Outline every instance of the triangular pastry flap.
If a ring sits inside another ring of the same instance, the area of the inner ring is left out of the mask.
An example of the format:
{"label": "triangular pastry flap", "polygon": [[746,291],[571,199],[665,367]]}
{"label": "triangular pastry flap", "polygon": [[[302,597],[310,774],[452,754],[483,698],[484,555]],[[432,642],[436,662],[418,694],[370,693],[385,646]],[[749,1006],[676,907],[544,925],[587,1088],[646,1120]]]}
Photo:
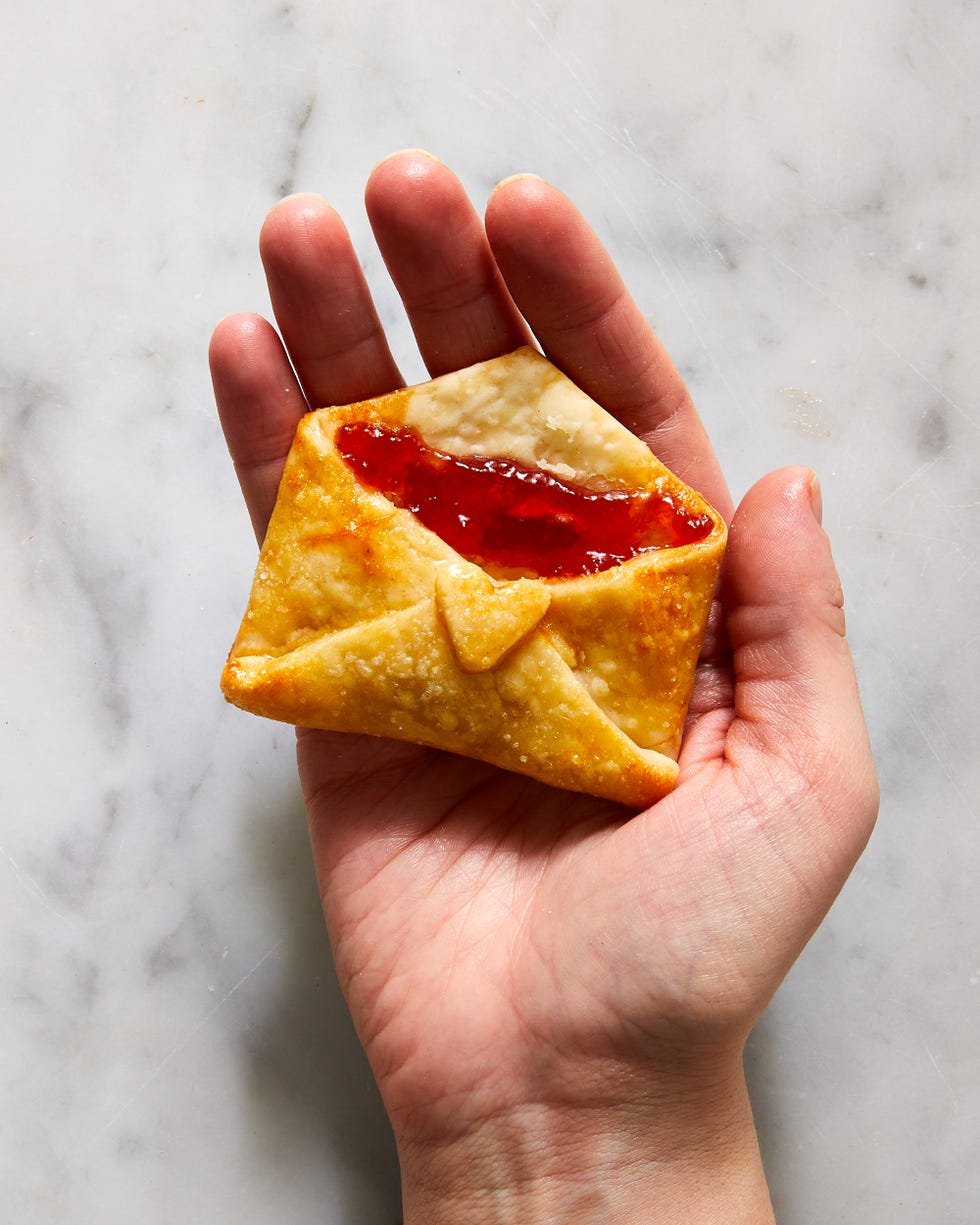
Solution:
{"label": "triangular pastry flap", "polygon": [[234,652],[282,653],[323,632],[337,631],[415,603],[433,593],[433,563],[457,561],[457,554],[439,538],[423,528],[410,513],[397,508],[381,496],[363,487],[332,446],[333,425],[324,413],[310,413],[301,420],[286,465],[277,502],[262,548],[249,603]]}
{"label": "triangular pastry flap", "polygon": [[[299,425],[256,572],[249,604],[221,682],[227,699],[258,714],[310,726],[391,736],[467,754],[560,785],[643,807],[670,789],[676,776],[676,754],[725,540],[724,522],[634,437],[535,351],[528,349],[368,401],[309,413]],[[431,447],[457,455],[502,457],[596,488],[663,491],[693,513],[710,516],[710,534],[693,545],[647,551],[600,573],[566,578],[493,578],[384,495],[366,487],[337,450],[338,429],[358,422],[410,427]]]}
{"label": "triangular pastry flap", "polygon": [[579,580],[555,584],[545,624],[561,643],[566,660],[601,708],[639,745],[676,757],[679,747],[696,667],[711,608],[716,572],[692,549],[662,551],[639,556],[627,565],[594,576],[595,581]]}
{"label": "triangular pastry flap", "polygon": [[461,667],[468,672],[485,671],[497,665],[504,655],[536,627],[547,610],[551,598],[549,590],[544,584],[523,578],[511,582],[496,583],[476,565],[454,565],[437,569],[435,587],[437,604],[445,622],[454,651]]}

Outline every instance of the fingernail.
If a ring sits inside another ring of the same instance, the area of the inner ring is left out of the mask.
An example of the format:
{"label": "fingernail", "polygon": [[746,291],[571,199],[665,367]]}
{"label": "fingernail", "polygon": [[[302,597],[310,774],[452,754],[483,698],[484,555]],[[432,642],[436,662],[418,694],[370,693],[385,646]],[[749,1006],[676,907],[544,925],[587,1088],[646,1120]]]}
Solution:
{"label": "fingernail", "polygon": [[406,157],[413,157],[426,159],[433,162],[439,162],[438,158],[427,150],[420,148],[411,147],[398,150],[387,155],[379,160],[372,169],[369,178],[381,167],[392,161]]}
{"label": "fingernail", "polygon": [[495,191],[509,184],[520,181],[529,181],[542,184],[546,184],[546,180],[541,176],[528,172],[519,172],[506,177],[496,184]]}
{"label": "fingernail", "polygon": [[819,479],[816,473],[812,471],[809,483],[809,492],[811,507],[817,522],[822,524],[822,516],[823,510],[822,493]]}

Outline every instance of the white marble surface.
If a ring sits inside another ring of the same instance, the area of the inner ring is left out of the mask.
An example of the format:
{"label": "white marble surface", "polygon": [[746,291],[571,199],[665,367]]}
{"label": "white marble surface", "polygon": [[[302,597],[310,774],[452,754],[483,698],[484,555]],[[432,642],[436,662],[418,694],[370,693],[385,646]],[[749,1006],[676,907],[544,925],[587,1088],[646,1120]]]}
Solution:
{"label": "white marble surface", "polygon": [[205,1222],[381,1225],[399,1220],[397,1181],[387,1128],[333,979],[307,853],[289,733],[224,707],[216,677],[242,608],[254,551],[213,413],[204,352],[212,323],[228,311],[266,308],[254,239],[266,208],[292,188],[324,192],[347,214],[409,375],[421,374],[362,217],[360,186],[375,160],[399,146],[424,146],[454,165],[478,202],[507,173],[535,169],[570,192],[598,228],[689,378],[739,493],[768,467],[803,461],[821,474],[883,787],[882,819],[866,858],[761,1024],[751,1046],[751,1075],[769,1173],[782,1224],[975,1225],[980,1218],[980,843],[977,727],[980,414],[978,403],[980,8],[969,0],[829,0],[825,3],[527,0],[477,7],[458,0],[125,4],[8,5],[1,44],[3,227],[0,233],[0,619],[0,1192],[11,1225]]}

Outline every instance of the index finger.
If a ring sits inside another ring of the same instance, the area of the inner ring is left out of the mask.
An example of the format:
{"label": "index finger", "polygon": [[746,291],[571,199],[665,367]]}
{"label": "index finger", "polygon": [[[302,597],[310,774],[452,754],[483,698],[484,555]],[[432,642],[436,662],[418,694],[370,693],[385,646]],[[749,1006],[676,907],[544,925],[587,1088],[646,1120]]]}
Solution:
{"label": "index finger", "polygon": [[501,182],[489,200],[485,224],[493,253],[513,298],[547,354],[576,384],[647,442],[656,455],[680,477],[704,494],[726,518],[732,508],[727,486],[705,430],[681,376],[625,286],[608,253],[580,213],[561,192],[536,176],[522,175]]}

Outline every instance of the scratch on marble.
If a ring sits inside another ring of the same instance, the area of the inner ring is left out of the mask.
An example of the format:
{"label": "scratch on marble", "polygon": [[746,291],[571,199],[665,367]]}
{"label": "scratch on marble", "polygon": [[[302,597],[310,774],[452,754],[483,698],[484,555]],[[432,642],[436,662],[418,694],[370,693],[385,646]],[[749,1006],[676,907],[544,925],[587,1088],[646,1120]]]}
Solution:
{"label": "scratch on marble", "polygon": [[930,1047],[926,1043],[925,1050],[928,1057],[952,1099],[952,1109],[954,1115],[958,1114],[958,1096],[953,1086],[944,1072]]}
{"label": "scratch on marble", "polygon": [[[568,75],[582,91],[586,98],[591,102],[597,102],[596,94],[590,90],[568,58],[560,54],[555,45],[554,40],[550,38],[538,26],[522,5],[512,0],[512,7],[522,14],[526,23],[539,39],[544,47],[554,60],[565,70]],[[547,14],[538,2],[531,4],[541,18],[547,19]]]}
{"label": "scratch on marble", "polygon": [[[955,756],[950,749],[949,755],[944,755],[929,733],[914,707],[913,703],[907,700],[907,696],[903,694],[905,711],[923,743],[938,765],[941,772],[966,811],[970,813],[971,807],[954,770],[949,763],[949,759]],[[939,727],[939,735],[944,736],[943,730]]]}
{"label": "scratch on marble", "polygon": [[940,456],[936,457],[923,463],[880,500],[879,506],[883,506],[911,485],[918,481],[939,462]]}
{"label": "scratch on marble", "polygon": [[783,270],[797,279],[815,294],[841,313],[848,321],[863,327],[873,339],[928,387],[949,407],[962,417],[973,428],[980,431],[980,423],[973,418],[965,407],[951,397],[893,345],[867,323],[804,273],[765,244],[753,238],[728,218],[710,208],[694,193],[677,180],[667,175],[636,146],[626,129],[622,132],[626,138],[606,129],[607,136],[631,154],[661,179],[664,184],[690,201],[747,243],[755,242],[761,252]]}
{"label": "scratch on marble", "polygon": [[88,1143],[89,1148],[98,1140],[120,1119],[160,1076],[173,1059],[186,1049],[203,1028],[277,951],[284,941],[279,938],[226,993],[208,1009],[200,1019],[173,1045],[133,1092],[92,1135]]}
{"label": "scratch on marble", "polygon": [[[702,350],[706,355],[713,371],[730,396],[733,404],[743,420],[750,421],[750,416],[731,381],[727,376],[723,367],[716,359],[713,350],[695,321],[685,296],[680,293],[664,263],[650,241],[645,230],[634,217],[631,210],[622,203],[623,213],[647,256],[661,275],[669,293],[678,306],[691,331]],[[705,242],[710,245],[706,236],[702,236]]]}
{"label": "scratch on marble", "polygon": [[[962,561],[962,568],[955,572],[960,583],[977,569],[978,557],[969,550],[969,545],[961,541],[952,540],[950,536],[932,532],[922,532],[899,529],[881,528],[870,529],[851,524],[845,530],[849,536],[872,534],[879,543],[887,539],[902,542],[914,542],[919,545],[934,545],[949,551],[947,555],[951,567]],[[920,577],[924,577],[930,560],[930,551],[922,549],[918,554],[921,558]],[[972,607],[951,609],[969,620],[970,627],[976,623]],[[896,555],[893,549],[882,572],[887,575],[891,569]],[[907,559],[907,554],[904,550],[900,555]],[[946,506],[947,511],[956,508]]]}
{"label": "scratch on marble", "polygon": [[[980,422],[976,421],[962,405],[953,399],[921,371],[894,346],[873,329],[865,325],[869,335],[923,382],[947,405],[960,415],[972,428],[980,431]],[[827,295],[827,300],[843,312],[850,321],[859,322],[856,316]]]}
{"label": "scratch on marble", "polygon": [[975,73],[974,65],[970,62],[962,63],[935,37],[931,23],[920,19],[915,21],[918,40],[934,49],[945,65],[949,69],[962,80],[973,80]]}
{"label": "scratch on marble", "polygon": [[[980,430],[980,422],[975,421],[961,404],[955,401],[920,370],[893,345],[852,311],[798,269],[761,243],[760,250],[786,271],[795,277],[844,316],[850,322],[863,327],[872,338],[932,390],[941,400],[961,416],[975,429]],[[721,219],[731,226],[740,237],[747,238],[740,230],[729,221]]]}
{"label": "scratch on marble", "polygon": [[[716,375],[729,394],[736,409],[743,419],[748,421],[750,416],[736,390],[715,358],[711,348],[694,319],[687,303],[645,231],[621,198],[621,193],[615,192],[609,176],[602,171],[600,159],[590,159],[595,174],[611,196],[619,200],[619,206],[645,254],[660,274],[670,296],[676,303]],[[631,151],[669,186],[680,187],[665,176],[636,149],[628,130],[622,129],[622,135],[574,109],[570,114],[583,127],[587,126],[598,131],[599,135]],[[586,152],[570,137],[566,124],[556,124],[553,118],[539,107],[534,107],[535,116],[578,154],[586,157]],[[527,112],[530,106],[527,98],[518,98],[512,91],[505,91],[516,110]],[[703,236],[707,246],[713,246],[707,236]],[[684,193],[697,204],[696,199],[688,193]],[[730,226],[734,232],[739,233],[735,226]]]}
{"label": "scratch on marble", "polygon": [[24,870],[17,861],[4,847],[0,844],[0,854],[10,865],[16,879],[25,892],[37,899],[47,910],[68,926],[73,926],[69,917],[56,907],[46,892],[31,875]]}

